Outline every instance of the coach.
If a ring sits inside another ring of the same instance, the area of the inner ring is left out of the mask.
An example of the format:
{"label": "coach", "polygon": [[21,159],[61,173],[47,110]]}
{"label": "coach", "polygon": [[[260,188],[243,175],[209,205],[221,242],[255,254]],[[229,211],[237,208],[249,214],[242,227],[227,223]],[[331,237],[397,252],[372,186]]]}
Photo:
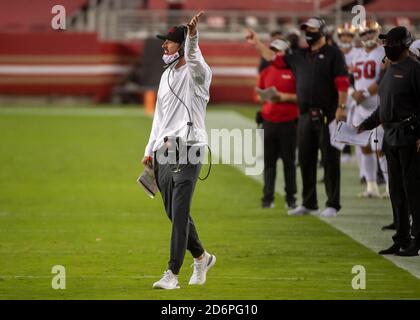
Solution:
{"label": "coach", "polygon": [[[384,128],[384,149],[388,166],[390,196],[396,228],[396,233],[393,237],[394,244],[389,248],[378,252],[382,254],[395,254],[401,256],[417,256],[420,249],[420,194],[419,190],[420,182],[420,63],[408,55],[409,48],[413,40],[409,31],[404,27],[395,27],[385,34],[379,36],[384,42],[385,54],[391,62],[381,81],[378,92],[380,104],[370,117],[360,124],[359,132],[372,129],[382,124]],[[412,216],[412,230],[410,235],[410,221],[409,212]]]}
{"label": "coach", "polygon": [[[216,262],[215,256],[206,252],[201,243],[195,226],[190,213],[190,208],[195,185],[201,168],[201,162],[187,160],[183,161],[186,149],[191,154],[192,149],[199,153],[207,143],[204,119],[209,96],[209,91],[212,75],[211,70],[205,61],[198,45],[198,34],[196,27],[202,11],[189,22],[188,26],[180,26],[171,28],[166,35],[157,35],[160,39],[164,40],[162,47],[164,51],[163,59],[167,67],[162,76],[158,91],[156,107],[151,133],[142,163],[150,167],[154,167],[158,187],[162,196],[166,212],[172,223],[172,233],[168,268],[161,279],[153,284],[153,288],[166,289],[179,289],[178,277],[187,248],[191,253],[194,259],[194,269],[189,285],[202,285],[206,280],[206,273]],[[176,160],[174,164],[167,155],[176,153]]]}
{"label": "coach", "polygon": [[325,157],[325,185],[327,197],[326,207],[320,215],[328,217],[335,216],[340,209],[340,151],[331,145],[328,125],[335,120],[345,120],[346,115],[345,106],[349,84],[349,80],[344,57],[339,49],[326,43],[325,32],[325,23],[323,19],[314,17],[307,20],[300,28],[305,32],[305,37],[309,47],[304,49],[299,49],[288,55],[284,56],[277,56],[257,38],[256,33],[250,30],[247,37],[248,42],[252,43],[264,58],[273,60],[273,64],[278,67],[290,66],[296,78],[296,88],[300,115],[298,125],[298,143],[299,157],[303,186],[302,196],[303,202],[301,206],[289,211],[289,215],[299,215],[313,213],[318,213],[318,208],[316,188],[316,182],[318,151],[321,147]]}

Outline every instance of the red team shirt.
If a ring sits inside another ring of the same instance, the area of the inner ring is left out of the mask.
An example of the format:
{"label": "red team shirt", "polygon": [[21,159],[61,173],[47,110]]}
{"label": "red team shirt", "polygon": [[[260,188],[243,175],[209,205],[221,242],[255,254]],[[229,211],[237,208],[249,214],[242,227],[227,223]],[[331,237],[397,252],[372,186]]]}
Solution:
{"label": "red team shirt", "polygon": [[[260,74],[258,86],[261,89],[265,89],[273,86],[280,92],[292,94],[296,93],[295,77],[290,69],[276,67],[271,63],[270,66],[266,67]],[[297,119],[299,115],[298,105],[295,103],[274,103],[266,101],[263,105],[262,114],[263,119],[270,122],[288,122]]]}

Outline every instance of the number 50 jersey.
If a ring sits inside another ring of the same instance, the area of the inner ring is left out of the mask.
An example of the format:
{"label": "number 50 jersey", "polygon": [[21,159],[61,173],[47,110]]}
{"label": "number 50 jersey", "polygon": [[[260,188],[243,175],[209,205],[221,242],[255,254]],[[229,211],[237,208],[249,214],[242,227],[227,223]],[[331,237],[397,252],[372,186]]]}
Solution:
{"label": "number 50 jersey", "polygon": [[[385,52],[383,46],[379,46],[367,53],[365,49],[358,50],[352,61],[353,73],[355,82],[354,83],[355,90],[360,91],[368,90],[367,89],[371,84],[378,81],[380,76],[381,70],[382,61],[385,56]],[[379,103],[377,93],[365,99],[361,104],[362,107],[369,110],[375,110]]]}

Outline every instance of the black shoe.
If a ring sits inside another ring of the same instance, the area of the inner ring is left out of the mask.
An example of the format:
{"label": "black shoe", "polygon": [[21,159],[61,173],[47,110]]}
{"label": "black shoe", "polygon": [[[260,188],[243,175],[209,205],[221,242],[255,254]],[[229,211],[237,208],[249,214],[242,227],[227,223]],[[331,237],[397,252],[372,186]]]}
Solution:
{"label": "black shoe", "polygon": [[408,246],[404,248],[402,248],[395,254],[398,256],[418,256],[419,254],[420,246],[418,242],[414,240],[412,240]]}
{"label": "black shoe", "polygon": [[396,228],[395,223],[392,223],[388,225],[382,227],[382,230],[396,230]]}
{"label": "black shoe", "polygon": [[270,208],[274,208],[275,207],[274,202],[263,202],[262,204],[262,208],[266,209]]}
{"label": "black shoe", "polygon": [[400,245],[394,243],[392,246],[387,249],[382,250],[378,252],[381,255],[388,255],[395,254],[400,251],[401,247]]}
{"label": "black shoe", "polygon": [[286,209],[291,210],[295,209],[296,207],[297,209],[297,205],[295,201],[287,201],[286,208]]}

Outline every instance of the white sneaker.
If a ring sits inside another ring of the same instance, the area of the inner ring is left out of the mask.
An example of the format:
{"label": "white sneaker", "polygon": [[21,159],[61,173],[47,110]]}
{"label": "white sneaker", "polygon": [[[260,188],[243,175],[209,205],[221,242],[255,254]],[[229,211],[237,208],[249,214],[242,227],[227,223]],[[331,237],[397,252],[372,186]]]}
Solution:
{"label": "white sneaker", "polygon": [[359,194],[359,197],[364,198],[379,198],[380,196],[380,194],[378,186],[376,182],[374,181],[367,181],[367,186],[366,191],[362,192],[363,193]]}
{"label": "white sneaker", "polygon": [[337,216],[337,211],[336,209],[331,207],[326,207],[328,208],[324,209],[320,215],[322,217],[333,217]]}
{"label": "white sneaker", "polygon": [[270,209],[275,208],[275,206],[274,202],[270,202],[272,203],[263,203],[262,206],[263,209]]}
{"label": "white sneaker", "polygon": [[288,211],[288,215],[293,216],[303,215],[314,214],[319,214],[319,210],[312,210],[307,208],[303,206],[299,206],[294,209]]}
{"label": "white sneaker", "polygon": [[168,289],[166,290],[178,289],[180,288],[177,275],[173,274],[171,270],[167,270],[161,279],[153,284],[153,288],[158,289]]}
{"label": "white sneaker", "polygon": [[358,197],[361,198],[371,199],[375,198],[379,198],[380,196],[379,191],[378,193],[369,191],[367,191],[367,190],[363,192],[358,194]]}
{"label": "white sneaker", "polygon": [[194,258],[193,267],[194,267],[192,276],[191,277],[189,283],[189,285],[203,285],[206,281],[206,274],[210,268],[214,266],[216,262],[216,257],[206,252],[205,252],[204,256],[201,260],[195,259]]}

